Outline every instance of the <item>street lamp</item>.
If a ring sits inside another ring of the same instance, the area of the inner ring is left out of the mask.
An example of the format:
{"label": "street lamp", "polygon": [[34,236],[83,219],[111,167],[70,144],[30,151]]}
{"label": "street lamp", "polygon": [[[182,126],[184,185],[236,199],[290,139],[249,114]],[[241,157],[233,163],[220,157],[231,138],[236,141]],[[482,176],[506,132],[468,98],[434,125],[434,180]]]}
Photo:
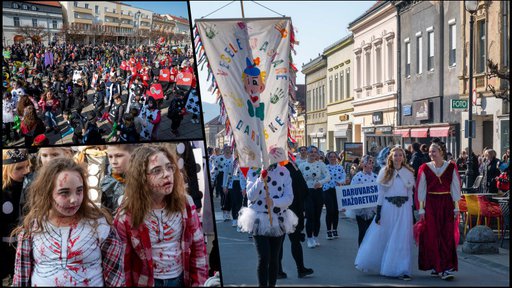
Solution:
{"label": "street lamp", "polygon": [[478,160],[474,159],[472,150],[473,126],[472,114],[473,100],[473,47],[474,43],[473,37],[474,15],[478,9],[478,1],[465,1],[465,10],[470,13],[469,30],[469,82],[468,101],[469,99],[468,108],[468,157],[466,179],[466,187],[468,188],[472,187],[474,180],[475,180],[477,171],[474,170],[473,166],[474,166],[473,162]]}

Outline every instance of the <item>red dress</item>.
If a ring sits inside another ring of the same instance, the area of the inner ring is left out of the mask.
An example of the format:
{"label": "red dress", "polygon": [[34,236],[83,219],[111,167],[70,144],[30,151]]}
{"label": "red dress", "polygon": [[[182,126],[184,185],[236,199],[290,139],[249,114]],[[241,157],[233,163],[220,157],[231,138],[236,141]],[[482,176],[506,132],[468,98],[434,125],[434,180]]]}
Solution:
{"label": "red dress", "polygon": [[[423,173],[426,179],[426,184],[425,215],[426,227],[419,237],[419,270],[434,270],[439,273],[452,269],[458,271],[458,265],[454,232],[454,202],[450,192],[450,188],[452,181],[460,181],[457,179],[453,179],[453,172],[456,168],[454,163],[450,162],[442,174],[438,177],[426,163],[420,166],[418,174],[417,186]],[[418,191],[418,186],[415,190]]]}

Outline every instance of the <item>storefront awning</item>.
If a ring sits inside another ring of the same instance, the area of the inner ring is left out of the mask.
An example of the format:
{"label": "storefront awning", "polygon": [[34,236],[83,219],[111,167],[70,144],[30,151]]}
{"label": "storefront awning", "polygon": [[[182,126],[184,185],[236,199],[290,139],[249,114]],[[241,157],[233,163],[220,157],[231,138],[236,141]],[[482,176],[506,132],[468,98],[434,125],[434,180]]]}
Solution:
{"label": "storefront awning", "polygon": [[412,128],[410,132],[411,136],[411,137],[420,138],[427,138],[428,128]]}
{"label": "storefront awning", "polygon": [[349,126],[349,124],[341,124],[336,126],[336,131],[334,131],[334,137],[343,138],[347,138],[347,135],[350,129]]}
{"label": "storefront awning", "polygon": [[431,127],[429,133],[430,133],[430,137],[448,137],[450,128],[451,127],[448,126],[444,127]]}
{"label": "storefront awning", "polygon": [[401,135],[403,138],[407,138],[410,137],[410,130],[412,129],[408,128],[404,128],[406,129],[395,129],[393,134]]}

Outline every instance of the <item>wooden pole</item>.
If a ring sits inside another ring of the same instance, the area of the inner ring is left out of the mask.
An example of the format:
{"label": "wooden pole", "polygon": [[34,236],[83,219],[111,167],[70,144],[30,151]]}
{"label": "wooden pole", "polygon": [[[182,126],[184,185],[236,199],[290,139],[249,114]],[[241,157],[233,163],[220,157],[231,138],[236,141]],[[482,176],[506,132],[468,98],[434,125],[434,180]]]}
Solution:
{"label": "wooden pole", "polygon": [[[266,198],[268,198],[270,197],[269,194],[267,182],[267,177],[265,177],[264,181],[264,185],[266,196]],[[273,222],[272,220],[271,207],[267,205],[267,210],[269,217],[270,226],[272,226],[272,222]]]}
{"label": "wooden pole", "polygon": [[243,0],[240,1],[241,5],[241,8],[242,18],[245,18],[244,13]]}

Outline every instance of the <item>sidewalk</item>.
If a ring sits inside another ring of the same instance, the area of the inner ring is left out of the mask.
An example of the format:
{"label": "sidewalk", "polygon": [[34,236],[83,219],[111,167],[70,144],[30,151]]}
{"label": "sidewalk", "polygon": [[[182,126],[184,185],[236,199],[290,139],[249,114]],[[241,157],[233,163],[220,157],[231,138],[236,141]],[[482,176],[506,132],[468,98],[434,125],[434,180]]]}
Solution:
{"label": "sidewalk", "polygon": [[[464,245],[459,245],[457,249],[457,253],[459,261],[465,261],[474,264],[478,266],[483,266],[496,272],[504,274],[509,276],[510,270],[510,251],[506,249],[499,247],[499,254],[467,254],[462,251],[462,246]],[[508,238],[503,241],[510,241]]]}

